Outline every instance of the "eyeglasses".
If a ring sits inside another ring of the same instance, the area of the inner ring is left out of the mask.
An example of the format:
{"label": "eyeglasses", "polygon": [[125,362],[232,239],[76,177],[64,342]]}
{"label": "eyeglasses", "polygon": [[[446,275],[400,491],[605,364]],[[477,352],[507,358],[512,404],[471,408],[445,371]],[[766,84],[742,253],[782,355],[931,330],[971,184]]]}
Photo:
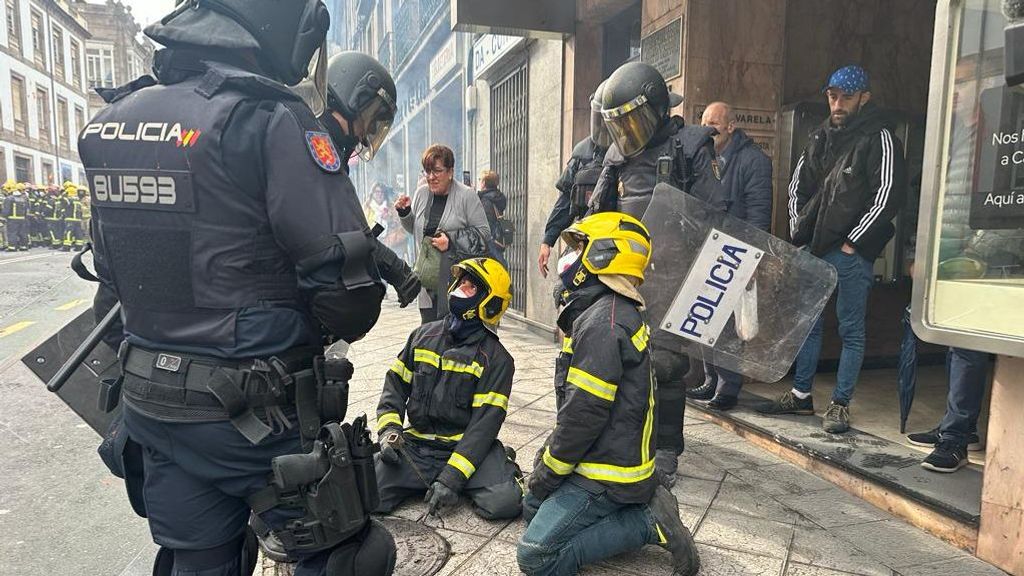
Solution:
{"label": "eyeglasses", "polygon": [[448,172],[448,168],[439,168],[435,167],[428,171],[422,171],[421,174],[425,177],[439,177],[445,173]]}

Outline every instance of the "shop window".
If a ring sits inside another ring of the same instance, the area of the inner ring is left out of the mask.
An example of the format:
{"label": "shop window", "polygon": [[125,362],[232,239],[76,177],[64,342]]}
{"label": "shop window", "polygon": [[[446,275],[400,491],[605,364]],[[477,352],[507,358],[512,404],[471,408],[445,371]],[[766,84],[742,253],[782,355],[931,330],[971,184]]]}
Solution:
{"label": "shop window", "polygon": [[31,157],[15,154],[14,158],[15,176],[15,181],[22,183],[27,183],[33,181],[33,176],[32,161]]}

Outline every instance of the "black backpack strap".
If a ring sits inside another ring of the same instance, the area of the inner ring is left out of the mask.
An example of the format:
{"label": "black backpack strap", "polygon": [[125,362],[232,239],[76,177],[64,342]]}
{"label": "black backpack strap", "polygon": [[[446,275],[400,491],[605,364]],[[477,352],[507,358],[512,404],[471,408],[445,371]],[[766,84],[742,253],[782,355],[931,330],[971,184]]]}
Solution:
{"label": "black backpack strap", "polygon": [[93,251],[91,242],[87,242],[81,251],[76,253],[72,260],[71,265],[72,270],[82,279],[91,282],[101,282],[93,273],[89,271],[82,260],[85,253]]}

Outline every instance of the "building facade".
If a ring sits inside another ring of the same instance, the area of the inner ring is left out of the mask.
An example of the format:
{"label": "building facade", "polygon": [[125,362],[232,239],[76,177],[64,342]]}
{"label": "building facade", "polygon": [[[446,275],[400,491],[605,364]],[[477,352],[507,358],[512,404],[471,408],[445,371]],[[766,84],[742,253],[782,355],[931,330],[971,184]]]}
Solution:
{"label": "building facade", "polygon": [[0,134],[0,181],[13,179],[19,182],[47,185],[69,180],[84,183],[84,174],[75,143],[77,134],[91,113],[87,97],[85,47],[91,36],[84,21],[72,6],[63,1],[45,0],[4,0],[4,22],[0,28],[0,116],[2,123]]}
{"label": "building facade", "polygon": [[152,66],[154,47],[149,41],[140,40],[141,29],[131,12],[131,8],[116,0],[108,0],[103,4],[88,3],[83,0],[75,0],[74,7],[86,22],[92,37],[86,42],[85,56],[90,108],[94,113],[106,105],[94,89],[99,88],[111,88],[122,85],[150,72]]}

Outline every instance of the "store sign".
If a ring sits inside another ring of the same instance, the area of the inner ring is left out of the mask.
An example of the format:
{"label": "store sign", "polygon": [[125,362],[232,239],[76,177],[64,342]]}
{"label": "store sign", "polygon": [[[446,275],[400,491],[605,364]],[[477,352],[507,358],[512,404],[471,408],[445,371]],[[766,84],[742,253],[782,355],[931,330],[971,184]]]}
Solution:
{"label": "store sign", "polygon": [[431,87],[435,86],[445,78],[449,72],[457,66],[458,62],[457,35],[452,34],[448,40],[438,51],[431,61],[430,66],[429,78]]}
{"label": "store sign", "polygon": [[[977,183],[972,193],[969,224],[972,229],[1013,229],[1024,228],[1024,95],[1001,87],[987,90],[981,95],[981,111],[978,124],[978,158]],[[955,141],[949,154],[969,154],[973,151],[957,149]]]}
{"label": "store sign", "polygon": [[524,37],[486,34],[475,42],[473,48],[473,64],[474,76],[478,77],[506,55],[526,41]]}
{"label": "store sign", "polygon": [[667,81],[680,76],[682,36],[682,19],[679,18],[641,39],[641,49],[640,60],[656,68]]}

